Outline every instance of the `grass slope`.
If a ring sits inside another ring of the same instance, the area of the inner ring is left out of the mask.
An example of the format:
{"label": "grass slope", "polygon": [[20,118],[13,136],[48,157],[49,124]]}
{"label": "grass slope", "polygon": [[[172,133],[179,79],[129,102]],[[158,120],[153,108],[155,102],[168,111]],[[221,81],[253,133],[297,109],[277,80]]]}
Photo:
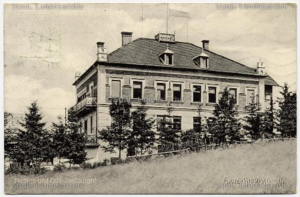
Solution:
{"label": "grass slope", "polygon": [[[212,150],[202,153],[195,153],[165,158],[158,158],[151,161],[142,163],[136,162],[128,164],[103,167],[90,170],[77,170],[60,173],[50,172],[44,175],[36,176],[7,175],[5,178],[5,190],[7,194],[58,193],[103,193],[118,194],[141,193],[145,194],[150,193],[164,194],[169,193],[192,193],[196,194],[225,193],[231,194],[236,193],[296,193],[296,140],[291,141],[280,141],[267,143],[262,142],[251,145],[246,145],[240,146],[230,149],[224,149]],[[273,181],[281,180],[282,185],[276,185],[274,181],[267,186],[263,185],[259,186],[252,184],[241,187],[237,182],[244,179],[254,181],[254,179]],[[33,185],[26,187],[16,183],[21,181],[26,182],[34,180],[39,181],[48,181],[48,185],[40,187],[40,185]],[[72,184],[61,186],[50,184],[59,181],[62,183],[68,183],[77,179],[82,181],[86,180],[86,184],[76,185]],[[229,182],[234,184],[225,184]]]}

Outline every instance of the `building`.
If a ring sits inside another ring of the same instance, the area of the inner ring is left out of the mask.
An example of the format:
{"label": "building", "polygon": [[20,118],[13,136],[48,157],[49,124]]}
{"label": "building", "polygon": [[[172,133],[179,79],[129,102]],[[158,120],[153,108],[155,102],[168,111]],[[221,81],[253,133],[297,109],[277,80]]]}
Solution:
{"label": "building", "polygon": [[265,73],[265,67],[263,62],[258,62],[256,70],[211,51],[208,40],[202,40],[203,46],[199,47],[191,43],[175,41],[175,35],[160,33],[153,39],[141,38],[132,41],[132,32],[122,32],[122,46],[108,55],[103,42],[97,42],[97,61],[82,75],[76,74],[76,79],[73,85],[76,86],[77,104],[73,107],[80,119],[80,130],[89,136],[88,151],[88,157],[93,158],[89,161],[98,161],[114,156],[103,152],[96,140],[97,130],[102,130],[111,124],[109,112],[110,99],[118,97],[130,100],[134,108],[139,105],[139,99],[146,99],[149,108],[148,115],[158,120],[167,113],[166,109],[168,105],[173,107],[172,117],[177,126],[183,130],[191,129],[199,124],[197,116],[197,106],[203,105],[202,115],[204,119],[212,115],[213,110],[225,87],[229,88],[231,94],[236,100],[241,116],[246,114],[244,107],[250,102],[260,102],[263,111],[274,92],[274,87],[279,85],[272,78]]}

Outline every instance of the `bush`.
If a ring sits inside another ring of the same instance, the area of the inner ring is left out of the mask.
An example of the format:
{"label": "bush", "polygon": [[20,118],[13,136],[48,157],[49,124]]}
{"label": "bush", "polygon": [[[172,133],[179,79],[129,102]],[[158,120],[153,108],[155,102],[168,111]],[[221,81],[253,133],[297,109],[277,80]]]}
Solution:
{"label": "bush", "polygon": [[56,166],[55,164],[53,171],[56,172],[62,172],[66,170],[67,169],[64,164],[57,164]]}
{"label": "bush", "polygon": [[5,174],[20,174],[24,175],[35,174],[43,174],[47,172],[48,171],[44,168],[39,166],[31,166],[25,165],[21,166],[20,164],[14,163],[12,164],[11,164],[9,168],[5,171]]}
{"label": "bush", "polygon": [[83,169],[94,169],[95,167],[93,162],[93,164],[91,163],[85,162],[80,165]]}

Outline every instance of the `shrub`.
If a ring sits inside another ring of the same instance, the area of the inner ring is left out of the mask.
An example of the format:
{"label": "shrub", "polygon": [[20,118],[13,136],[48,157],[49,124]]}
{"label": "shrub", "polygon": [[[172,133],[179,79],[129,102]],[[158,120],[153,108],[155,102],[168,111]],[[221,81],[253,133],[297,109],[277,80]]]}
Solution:
{"label": "shrub", "polygon": [[67,169],[64,164],[57,164],[56,166],[55,164],[53,171],[56,172],[62,172],[66,170]]}
{"label": "shrub", "polygon": [[93,169],[94,167],[94,162],[93,164],[91,163],[85,162],[80,165],[83,169]]}
{"label": "shrub", "polygon": [[9,168],[5,171],[5,174],[20,174],[24,175],[35,174],[43,174],[47,172],[48,171],[44,168],[39,166],[31,166],[25,165],[21,166],[20,164],[14,163],[12,164],[11,164]]}

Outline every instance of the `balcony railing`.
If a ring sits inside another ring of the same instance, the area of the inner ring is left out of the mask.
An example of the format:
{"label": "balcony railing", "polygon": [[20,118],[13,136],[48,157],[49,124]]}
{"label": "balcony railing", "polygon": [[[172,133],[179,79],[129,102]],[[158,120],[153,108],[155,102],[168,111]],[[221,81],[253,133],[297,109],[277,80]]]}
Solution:
{"label": "balcony railing", "polygon": [[80,112],[88,111],[95,108],[97,103],[97,98],[95,97],[86,97],[86,98],[82,100],[72,107],[74,111],[76,111],[77,114],[82,113]]}

